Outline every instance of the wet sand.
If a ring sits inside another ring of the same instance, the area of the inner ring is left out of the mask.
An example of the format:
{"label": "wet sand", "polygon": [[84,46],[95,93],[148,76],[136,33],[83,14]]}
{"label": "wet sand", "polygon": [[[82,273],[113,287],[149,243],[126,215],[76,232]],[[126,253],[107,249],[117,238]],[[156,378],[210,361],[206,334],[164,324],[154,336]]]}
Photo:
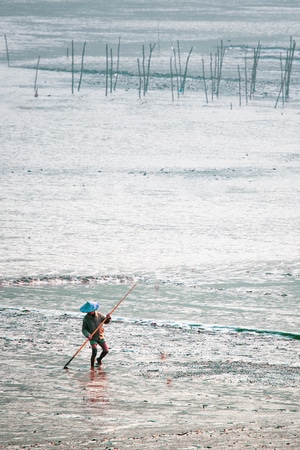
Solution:
{"label": "wet sand", "polygon": [[238,449],[282,449],[286,448],[291,449],[299,449],[299,428],[296,426],[284,426],[270,425],[266,427],[261,426],[256,428],[252,427],[210,428],[195,431],[177,432],[176,431],[142,436],[138,431],[135,435],[108,439],[91,439],[74,441],[74,440],[64,442],[58,441],[52,441],[41,444],[1,446],[1,448],[16,450],[28,448],[47,449],[55,448],[74,449],[92,449],[96,448],[101,449],[152,449],[156,448],[163,449],[203,449],[207,448],[218,449],[225,449],[229,448]]}
{"label": "wet sand", "polygon": [[[163,326],[128,323],[114,321],[105,329],[111,351],[101,368],[89,369],[90,348],[85,347],[71,363],[67,371],[62,368],[83,342],[79,332],[80,320],[65,314],[57,317],[47,317],[42,313],[3,309],[1,330],[3,354],[1,369],[1,428],[0,449],[40,448],[83,449],[113,449],[167,448],[174,449],[215,448],[237,448],[298,449],[300,444],[299,341],[281,337],[248,333],[228,333],[201,331]],[[70,335],[65,338],[66,329]]]}

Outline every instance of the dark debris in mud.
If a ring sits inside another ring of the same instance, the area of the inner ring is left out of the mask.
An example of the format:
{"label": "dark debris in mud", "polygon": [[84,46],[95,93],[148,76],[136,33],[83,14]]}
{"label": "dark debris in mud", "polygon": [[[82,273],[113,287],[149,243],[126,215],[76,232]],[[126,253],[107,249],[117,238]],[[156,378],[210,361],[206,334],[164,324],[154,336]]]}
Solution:
{"label": "dark debris in mud", "polygon": [[0,446],[1,449],[10,450],[24,450],[28,449],[45,450],[50,450],[56,448],[63,450],[90,450],[94,449],[105,450],[138,450],[142,448],[148,450],[158,449],[183,450],[210,449],[223,450],[227,448],[238,450],[243,448],[277,450],[287,449],[298,450],[300,441],[296,423],[292,422],[289,426],[283,425],[250,427],[239,425],[223,427],[211,426],[213,427],[191,430],[179,431],[151,432],[144,434],[137,432],[133,434],[124,433],[124,436],[113,436],[100,439],[96,438],[92,438],[88,440],[61,440],[45,441],[41,443],[35,443],[24,445],[14,445]]}
{"label": "dark debris in mud", "polygon": [[177,366],[169,367],[165,370],[156,365],[151,367],[146,363],[137,373],[146,378],[165,378],[167,370],[167,375],[170,380],[187,379],[213,379],[223,382],[242,384],[258,384],[262,386],[291,387],[297,387],[300,382],[300,376],[299,367],[291,367],[284,365],[279,365],[264,363],[254,363],[235,361],[198,361],[200,362],[182,363],[179,362]]}

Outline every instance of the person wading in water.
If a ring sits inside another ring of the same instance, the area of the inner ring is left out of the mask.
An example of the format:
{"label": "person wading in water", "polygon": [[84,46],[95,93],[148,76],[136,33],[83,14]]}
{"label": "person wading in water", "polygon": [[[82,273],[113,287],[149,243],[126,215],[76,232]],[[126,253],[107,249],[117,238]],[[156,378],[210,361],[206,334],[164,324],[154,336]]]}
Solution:
{"label": "person wading in water", "polygon": [[95,364],[95,360],[97,353],[97,344],[103,349],[101,353],[97,360],[98,365],[102,365],[102,359],[108,354],[109,350],[108,346],[104,337],[104,325],[100,326],[99,330],[92,336],[92,334],[101,323],[102,322],[107,324],[111,321],[111,317],[109,314],[105,317],[102,313],[95,311],[99,308],[99,304],[94,302],[88,302],[81,306],[80,311],[87,314],[84,316],[82,326],[82,332],[84,336],[90,340],[92,350],[91,363],[91,368],[93,368]]}

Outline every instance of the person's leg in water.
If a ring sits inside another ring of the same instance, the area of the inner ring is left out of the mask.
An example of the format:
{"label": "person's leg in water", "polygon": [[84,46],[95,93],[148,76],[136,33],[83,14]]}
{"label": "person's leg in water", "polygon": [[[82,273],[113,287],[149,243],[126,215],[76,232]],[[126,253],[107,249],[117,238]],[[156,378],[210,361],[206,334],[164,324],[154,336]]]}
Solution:
{"label": "person's leg in water", "polygon": [[109,353],[109,349],[107,344],[105,340],[104,339],[100,341],[99,342],[100,347],[101,345],[102,351],[100,355],[97,359],[98,364],[101,365],[102,363],[102,359]]}
{"label": "person's leg in water", "polygon": [[94,367],[96,355],[97,355],[97,344],[92,344],[92,350],[91,363],[91,367]]}

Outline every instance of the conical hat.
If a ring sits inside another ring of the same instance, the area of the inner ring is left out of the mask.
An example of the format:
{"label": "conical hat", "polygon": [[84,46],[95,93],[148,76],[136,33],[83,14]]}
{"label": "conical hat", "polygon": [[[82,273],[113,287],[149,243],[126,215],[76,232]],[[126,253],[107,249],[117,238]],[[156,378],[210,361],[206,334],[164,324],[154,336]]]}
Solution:
{"label": "conical hat", "polygon": [[99,304],[95,302],[86,302],[85,304],[80,307],[80,311],[84,313],[88,313],[97,310],[99,306]]}

